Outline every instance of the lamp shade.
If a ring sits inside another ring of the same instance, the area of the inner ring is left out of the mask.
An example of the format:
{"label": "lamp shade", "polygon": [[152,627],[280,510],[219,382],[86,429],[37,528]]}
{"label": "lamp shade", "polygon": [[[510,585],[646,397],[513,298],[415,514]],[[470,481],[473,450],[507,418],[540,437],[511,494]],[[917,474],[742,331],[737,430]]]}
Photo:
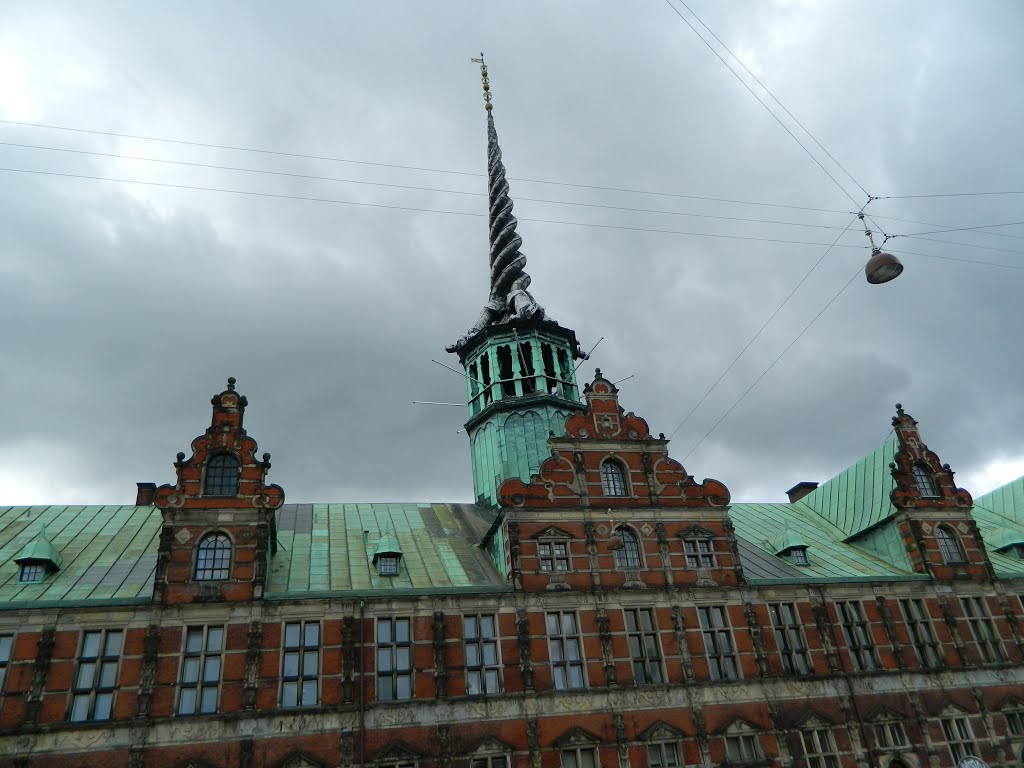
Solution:
{"label": "lamp shade", "polygon": [[891,281],[900,275],[903,270],[903,266],[897,257],[888,253],[875,248],[865,267],[866,280],[871,284],[879,284]]}

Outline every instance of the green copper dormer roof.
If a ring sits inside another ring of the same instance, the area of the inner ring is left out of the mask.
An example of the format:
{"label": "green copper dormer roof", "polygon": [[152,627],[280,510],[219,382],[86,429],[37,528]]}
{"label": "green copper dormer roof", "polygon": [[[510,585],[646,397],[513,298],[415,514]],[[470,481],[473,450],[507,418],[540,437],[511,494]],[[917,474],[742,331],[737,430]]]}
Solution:
{"label": "green copper dormer roof", "polygon": [[890,493],[896,487],[889,464],[894,461],[898,445],[897,437],[893,434],[882,445],[799,500],[794,506],[803,505],[810,508],[823,518],[834,525],[848,537],[853,537],[885,521],[897,512],[890,502]]}
{"label": "green copper dormer roof", "polygon": [[372,563],[376,564],[380,556],[395,555],[401,557],[403,553],[398,540],[389,527],[377,543],[372,559]]}
{"label": "green copper dormer roof", "polygon": [[769,542],[770,547],[773,549],[776,555],[784,555],[795,549],[807,549],[808,546],[801,536],[787,527],[771,540]]}
{"label": "green copper dormer roof", "polygon": [[44,564],[53,570],[59,570],[63,563],[62,557],[46,536],[45,527],[37,536],[27,543],[13,560],[17,565],[36,563]]}

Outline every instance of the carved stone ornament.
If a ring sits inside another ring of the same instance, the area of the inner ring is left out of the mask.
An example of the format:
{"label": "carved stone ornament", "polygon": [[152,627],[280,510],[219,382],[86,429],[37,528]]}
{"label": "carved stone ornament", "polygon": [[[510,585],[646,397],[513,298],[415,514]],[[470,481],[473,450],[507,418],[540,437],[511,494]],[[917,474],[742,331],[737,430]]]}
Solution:
{"label": "carved stone ornament", "polygon": [[974,504],[971,495],[966,489],[956,487],[953,473],[948,464],[942,464],[937,454],[929,450],[921,440],[916,421],[903,410],[903,406],[899,402],[896,406],[897,415],[891,420],[900,445],[889,468],[897,486],[890,493],[891,504],[898,509],[969,509]]}

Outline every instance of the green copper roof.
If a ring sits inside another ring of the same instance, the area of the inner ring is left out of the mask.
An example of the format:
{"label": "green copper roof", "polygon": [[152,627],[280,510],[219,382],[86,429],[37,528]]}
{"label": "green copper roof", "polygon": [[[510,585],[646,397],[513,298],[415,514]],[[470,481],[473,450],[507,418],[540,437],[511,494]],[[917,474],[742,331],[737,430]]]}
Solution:
{"label": "green copper roof", "polygon": [[[745,503],[732,504],[729,510],[737,535],[761,552],[760,556],[751,557],[749,546],[740,546],[746,576],[753,581],[766,580],[790,580],[794,578],[843,579],[872,578],[884,579],[915,577],[911,571],[892,564],[853,544],[845,543],[845,533],[799,501],[795,504],[783,503],[767,504]],[[801,541],[815,554],[807,565],[797,565],[776,555],[779,551],[775,545],[785,537]],[[777,567],[775,563],[784,564],[784,568]]]}
{"label": "green copper roof", "polygon": [[896,485],[888,465],[893,462],[898,445],[894,434],[875,450],[802,498],[794,506],[805,505],[834,525],[849,538],[883,521],[895,513],[890,501],[890,493]]}
{"label": "green copper roof", "polygon": [[[0,507],[0,603],[84,602],[97,600],[146,599],[151,597],[161,516],[154,507],[119,506],[35,506],[35,507]],[[16,561],[27,547],[38,541],[43,528],[62,562],[60,569],[37,583],[18,583]]]}
{"label": "green copper roof", "polygon": [[999,550],[1017,543],[1024,543],[1024,476],[975,499],[972,513],[984,540],[994,569],[998,576],[1017,577],[1024,575],[1024,561],[1009,553],[1000,553]]}

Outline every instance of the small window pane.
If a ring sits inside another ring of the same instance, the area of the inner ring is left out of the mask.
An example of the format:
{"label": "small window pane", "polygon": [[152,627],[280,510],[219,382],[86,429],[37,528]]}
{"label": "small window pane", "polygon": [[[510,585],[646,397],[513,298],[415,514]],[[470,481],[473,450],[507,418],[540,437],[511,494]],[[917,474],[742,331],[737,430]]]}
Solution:
{"label": "small window pane", "polygon": [[101,665],[101,671],[99,683],[99,687],[104,688],[111,688],[116,687],[117,669],[117,662],[106,662]]}
{"label": "small window pane", "polygon": [[320,640],[320,626],[318,622],[310,622],[305,625],[304,632],[304,643],[307,648],[315,648],[319,646]]}
{"label": "small window pane", "polygon": [[296,623],[290,623],[285,626],[284,646],[287,648],[295,648],[299,647],[299,643],[301,628],[300,624]]}
{"label": "small window pane", "polygon": [[317,704],[318,699],[317,694],[318,685],[316,680],[304,680],[302,687],[302,701],[303,705],[310,706]]}
{"label": "small window pane", "polygon": [[203,633],[202,629],[189,629],[187,633],[185,651],[188,653],[199,653],[202,649],[202,643]]}
{"label": "small window pane", "polygon": [[196,688],[181,689],[179,707],[179,713],[183,715],[195,714],[196,692]]}
{"label": "small window pane", "polygon": [[303,677],[312,677],[317,675],[319,670],[319,654],[315,651],[306,651],[303,658]]}
{"label": "small window pane", "polygon": [[106,720],[110,718],[111,714],[113,699],[113,694],[108,692],[97,693],[96,698],[95,710],[93,719],[98,720]]}
{"label": "small window pane", "polygon": [[97,657],[99,654],[102,632],[86,632],[84,636],[82,654],[82,658]]}
{"label": "small window pane", "polygon": [[96,663],[81,663],[79,667],[78,674],[76,680],[76,689],[92,688],[94,684],[94,679],[96,667]]}
{"label": "small window pane", "polygon": [[218,652],[222,650],[223,636],[224,629],[220,627],[212,627],[208,630],[206,651],[211,652]]}
{"label": "small window pane", "polygon": [[298,690],[298,684],[294,682],[285,682],[282,686],[282,706],[287,707],[292,707],[297,706],[298,702],[297,696]]}
{"label": "small window pane", "polygon": [[86,720],[88,716],[89,695],[78,695],[74,696],[70,716],[71,722],[81,722]]}
{"label": "small window pane", "polygon": [[397,643],[408,643],[410,640],[410,636],[409,632],[410,628],[410,623],[408,619],[398,619],[395,623],[396,636],[395,639]]}
{"label": "small window pane", "polygon": [[186,658],[183,663],[182,678],[182,682],[189,683],[194,683],[198,682],[200,662],[200,657]]}
{"label": "small window pane", "polygon": [[218,683],[220,676],[220,656],[208,657],[205,662],[203,680],[204,683]]}
{"label": "small window pane", "polygon": [[201,713],[211,713],[216,712],[217,694],[217,687],[209,687],[202,690],[201,699]]}
{"label": "small window pane", "polygon": [[106,641],[104,645],[104,655],[109,656],[115,656],[120,654],[121,649],[122,633],[119,631],[108,631]]}
{"label": "small window pane", "polygon": [[411,698],[411,679],[409,675],[399,675],[397,682],[397,686],[396,690],[398,700],[407,699]]}

